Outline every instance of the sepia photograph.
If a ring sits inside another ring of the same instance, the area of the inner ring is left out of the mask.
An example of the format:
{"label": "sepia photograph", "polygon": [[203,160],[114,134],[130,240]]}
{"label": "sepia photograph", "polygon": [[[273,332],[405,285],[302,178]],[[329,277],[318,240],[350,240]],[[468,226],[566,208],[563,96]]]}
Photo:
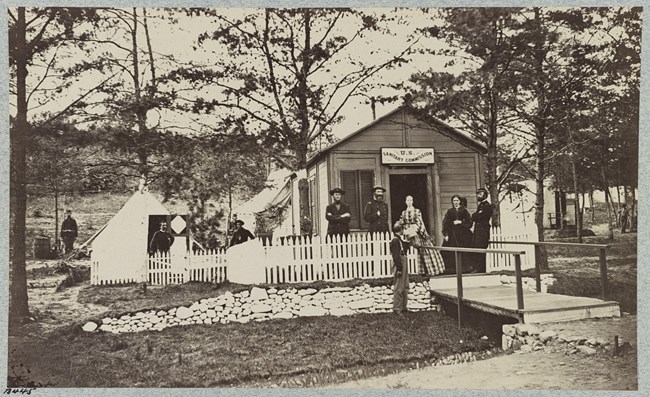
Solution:
{"label": "sepia photograph", "polygon": [[219,390],[244,388],[322,390],[335,394],[422,389],[431,391],[540,390],[640,391],[637,331],[637,232],[644,191],[639,185],[642,7],[612,5],[599,7],[217,8],[7,6],[4,11],[8,25],[5,80],[8,86],[2,145],[7,154],[7,256],[6,307],[4,394],[43,394],[78,388],[183,388]]}

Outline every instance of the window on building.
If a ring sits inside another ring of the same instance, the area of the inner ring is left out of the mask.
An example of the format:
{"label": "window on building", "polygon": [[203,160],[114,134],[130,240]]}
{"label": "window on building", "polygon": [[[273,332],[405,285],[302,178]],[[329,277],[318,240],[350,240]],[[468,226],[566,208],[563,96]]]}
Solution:
{"label": "window on building", "polygon": [[350,206],[351,216],[350,229],[366,229],[369,225],[363,218],[363,211],[365,206],[368,201],[372,200],[372,189],[374,182],[374,171],[370,170],[356,170],[352,171],[340,171],[340,175],[341,187],[346,193],[343,201]]}
{"label": "window on building", "polygon": [[317,211],[317,207],[316,202],[317,202],[316,187],[316,177],[312,177],[308,179],[309,209],[309,214],[312,225],[312,234],[318,234],[319,228],[319,219]]}

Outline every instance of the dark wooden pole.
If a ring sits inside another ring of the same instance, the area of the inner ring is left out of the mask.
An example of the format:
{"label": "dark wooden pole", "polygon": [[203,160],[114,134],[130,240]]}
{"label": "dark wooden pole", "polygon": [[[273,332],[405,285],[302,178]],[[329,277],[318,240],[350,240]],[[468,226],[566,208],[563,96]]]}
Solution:
{"label": "dark wooden pole", "polygon": [[462,261],[461,263],[462,256],[462,252],[455,251],[456,272],[457,278],[457,296],[458,300],[457,304],[458,326],[461,327],[461,307],[463,296],[462,272]]}
{"label": "dark wooden pole", "polygon": [[607,274],[606,255],[606,249],[601,247],[600,252],[600,268],[601,280],[602,294],[602,298],[605,302],[608,298],[608,278]]}
{"label": "dark wooden pole", "polygon": [[523,311],[524,307],[524,302],[522,281],[521,258],[520,254],[515,254],[515,263],[516,283],[517,305],[518,311],[520,311],[519,317],[521,323],[522,321],[522,315],[521,311]]}
{"label": "dark wooden pole", "polygon": [[536,284],[536,288],[537,292],[541,292],[541,276],[540,255],[540,247],[537,245],[535,245],[535,266]]}

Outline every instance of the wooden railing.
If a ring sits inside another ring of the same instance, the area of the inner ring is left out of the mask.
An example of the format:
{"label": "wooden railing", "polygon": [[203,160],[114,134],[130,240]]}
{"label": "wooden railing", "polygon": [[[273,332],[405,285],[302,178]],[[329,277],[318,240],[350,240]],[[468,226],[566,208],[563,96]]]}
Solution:
{"label": "wooden railing", "polygon": [[542,246],[578,247],[585,248],[599,249],[599,265],[601,284],[601,294],[602,300],[607,301],[609,296],[608,289],[608,275],[606,259],[606,250],[609,246],[605,244],[591,244],[575,243],[553,242],[540,242],[518,241],[501,241],[498,243],[506,244],[534,245],[535,255],[535,268],[536,290],[541,293],[541,271],[540,248]]}
{"label": "wooden railing", "polygon": [[457,297],[458,301],[457,306],[458,325],[461,327],[461,319],[463,292],[462,253],[487,254],[501,254],[512,255],[514,258],[515,266],[516,290],[517,308],[519,313],[518,318],[519,322],[523,322],[524,299],[522,277],[522,260],[521,256],[526,254],[524,251],[516,251],[496,249],[482,249],[451,247],[440,247],[415,247],[419,249],[434,249],[440,251],[452,251],[455,253],[457,288]]}

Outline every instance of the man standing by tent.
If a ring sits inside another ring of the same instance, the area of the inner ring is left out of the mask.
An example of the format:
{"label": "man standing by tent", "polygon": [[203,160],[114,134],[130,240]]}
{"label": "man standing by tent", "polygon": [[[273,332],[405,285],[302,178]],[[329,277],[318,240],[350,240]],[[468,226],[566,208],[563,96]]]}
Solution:
{"label": "man standing by tent", "polygon": [[326,207],[326,218],[328,222],[327,236],[342,235],[349,235],[349,223],[351,219],[350,210],[349,206],[341,201],[342,197],[345,193],[342,189],[337,187],[331,190],[329,194],[333,197],[334,202]]}
{"label": "man standing by tent", "polygon": [[231,239],[229,247],[231,247],[235,245],[240,244],[254,238],[253,234],[248,230],[243,227],[244,221],[238,219],[235,223],[235,230]]}
{"label": "man standing by tent", "polygon": [[65,249],[66,254],[71,252],[73,248],[74,242],[78,235],[78,230],[76,221],[71,215],[73,210],[69,209],[66,212],[66,217],[63,221],[61,228],[61,237],[64,243]]}
{"label": "man standing by tent", "polygon": [[153,236],[151,241],[149,249],[150,253],[159,252],[168,253],[174,241],[174,237],[171,233],[167,231],[167,226],[166,222],[160,222],[160,230],[156,231]]}

